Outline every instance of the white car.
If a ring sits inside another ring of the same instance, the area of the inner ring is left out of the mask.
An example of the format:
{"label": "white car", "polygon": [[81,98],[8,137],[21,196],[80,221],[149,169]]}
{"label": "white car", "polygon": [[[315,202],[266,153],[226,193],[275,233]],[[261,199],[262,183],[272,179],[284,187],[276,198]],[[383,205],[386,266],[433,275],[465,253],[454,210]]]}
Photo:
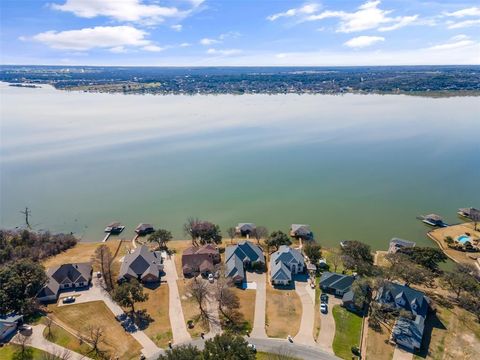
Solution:
{"label": "white car", "polygon": [[254,344],[248,343],[247,347],[253,352],[256,353],[257,351],[256,346]]}
{"label": "white car", "polygon": [[320,306],[320,311],[325,314],[328,313],[328,305],[324,303],[323,302]]}
{"label": "white car", "polygon": [[211,283],[215,282],[214,281],[214,276],[211,272],[208,276],[208,281]]}

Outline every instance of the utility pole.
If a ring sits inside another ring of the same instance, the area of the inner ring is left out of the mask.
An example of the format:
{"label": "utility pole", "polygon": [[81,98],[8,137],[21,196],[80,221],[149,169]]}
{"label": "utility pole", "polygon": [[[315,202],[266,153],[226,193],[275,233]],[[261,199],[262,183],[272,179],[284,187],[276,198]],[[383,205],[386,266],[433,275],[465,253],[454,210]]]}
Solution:
{"label": "utility pole", "polygon": [[31,212],[28,208],[27,206],[25,209],[25,211],[21,211],[19,212],[25,215],[25,222],[28,228],[31,229],[31,227],[29,221],[29,216],[31,213]]}

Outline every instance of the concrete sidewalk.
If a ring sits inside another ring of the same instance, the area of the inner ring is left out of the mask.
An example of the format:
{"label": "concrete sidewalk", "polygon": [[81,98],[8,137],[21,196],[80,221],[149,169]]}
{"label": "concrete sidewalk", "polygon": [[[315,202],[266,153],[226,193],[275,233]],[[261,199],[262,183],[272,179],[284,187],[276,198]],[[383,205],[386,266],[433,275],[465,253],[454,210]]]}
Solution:
{"label": "concrete sidewalk", "polygon": [[[295,292],[299,295],[302,305],[302,315],[299,332],[297,334],[294,338],[294,343],[299,343],[304,345],[315,346],[315,341],[313,336],[315,313],[315,309],[314,300],[313,300],[315,295],[314,290],[310,288],[308,282],[299,281],[295,281]],[[313,290],[313,296],[311,295]]]}
{"label": "concrete sidewalk", "polygon": [[266,313],[266,273],[259,274],[254,272],[250,273],[250,271],[247,275],[248,281],[257,283],[256,284],[255,311],[254,312],[254,322],[252,331],[250,335],[257,338],[267,338],[265,327]]}
{"label": "concrete sidewalk", "polygon": [[[334,353],[332,346],[335,334],[335,322],[332,310],[335,305],[341,305],[341,300],[336,298],[332,295],[329,295],[328,310],[327,314],[321,314],[321,326],[318,338],[317,339],[317,346],[323,350],[332,354]],[[320,311],[320,309],[316,307],[315,311]]]}

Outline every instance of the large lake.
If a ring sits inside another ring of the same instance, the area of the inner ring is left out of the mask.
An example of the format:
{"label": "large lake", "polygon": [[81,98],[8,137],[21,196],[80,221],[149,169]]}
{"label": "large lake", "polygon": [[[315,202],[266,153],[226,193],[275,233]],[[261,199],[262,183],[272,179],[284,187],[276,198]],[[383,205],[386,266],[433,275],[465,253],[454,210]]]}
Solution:
{"label": "large lake", "polygon": [[1,151],[0,226],[12,228],[23,224],[22,210],[27,206],[32,210],[31,222],[35,228],[76,233],[85,240],[101,240],[106,223],[116,220],[123,222],[128,228],[121,237],[130,238],[138,222],[148,222],[171,230],[177,238],[183,238],[182,225],[187,217],[193,216],[219,223],[224,231],[239,222],[251,222],[286,231],[291,223],[310,223],[317,238],[323,246],[336,245],[341,239],[356,239],[369,243],[376,249],[385,249],[390,238],[396,236],[416,241],[423,245],[433,244],[425,235],[428,228],[416,219],[417,215],[434,212],[443,215],[447,222],[460,222],[455,213],[459,207],[480,206],[480,98],[464,97],[432,99],[423,97],[364,95],[329,96],[325,95],[155,96],[95,94],[58,91],[50,87],[38,89],[18,88],[1,83]]}

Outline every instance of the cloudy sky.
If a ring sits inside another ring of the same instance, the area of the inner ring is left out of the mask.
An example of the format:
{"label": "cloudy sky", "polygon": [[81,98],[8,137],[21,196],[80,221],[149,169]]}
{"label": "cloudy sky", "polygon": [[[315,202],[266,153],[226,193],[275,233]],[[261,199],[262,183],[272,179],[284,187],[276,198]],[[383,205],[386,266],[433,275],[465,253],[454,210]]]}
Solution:
{"label": "cloudy sky", "polygon": [[320,65],[480,64],[480,4],[478,0],[330,0],[308,1],[285,0],[14,0],[0,0],[1,29],[1,46],[0,63],[5,64],[152,65]]}

